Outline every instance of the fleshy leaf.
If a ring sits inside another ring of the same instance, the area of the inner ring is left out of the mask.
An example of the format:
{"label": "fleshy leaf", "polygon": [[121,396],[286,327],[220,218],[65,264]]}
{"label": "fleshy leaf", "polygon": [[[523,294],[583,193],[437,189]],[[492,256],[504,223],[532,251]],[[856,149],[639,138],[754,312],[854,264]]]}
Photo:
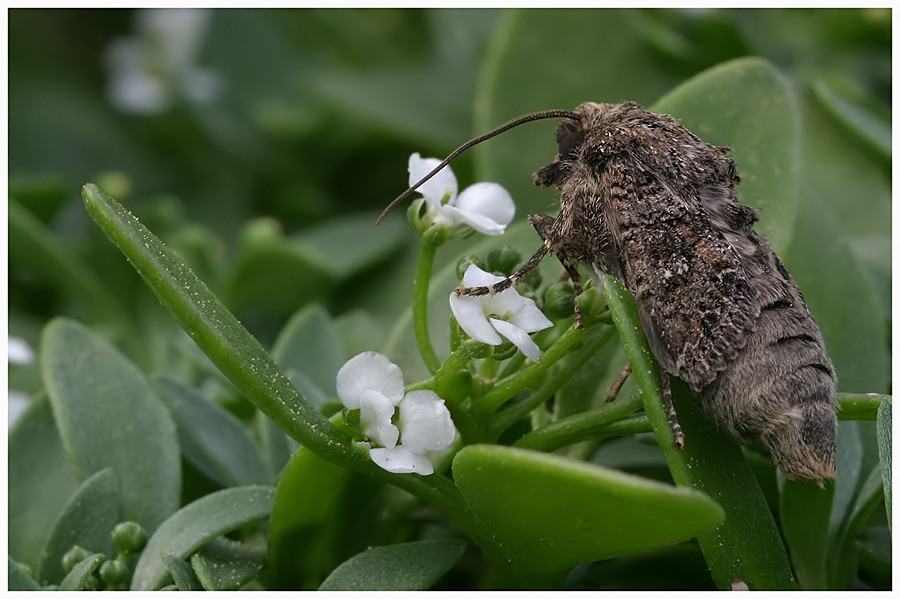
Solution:
{"label": "fleshy leaf", "polygon": [[40,585],[34,580],[22,564],[17,562],[8,556],[8,574],[7,591],[35,591],[41,589]]}
{"label": "fleshy leaf", "polygon": [[78,488],[78,482],[73,473],[57,429],[49,401],[45,395],[37,396],[9,433],[8,450],[8,545],[9,556],[28,566],[38,575],[43,551],[51,532],[47,524],[56,520],[68,500]]}
{"label": "fleshy leaf", "polygon": [[783,251],[790,243],[799,204],[800,117],[796,101],[788,83],[782,74],[769,63],[759,58],[742,58],[725,63],[703,72],[672,90],[652,106],[652,111],[673,114],[688,128],[707,143],[730,146],[741,181],[736,191],[739,201],[760,211],[760,222],[755,228],[765,235],[776,251]]}
{"label": "fleshy leaf", "polygon": [[213,480],[224,486],[238,486],[272,483],[273,475],[247,428],[228,411],[202,396],[194,390],[170,378],[163,377],[156,380],[160,395],[169,407],[178,429],[180,443],[186,458],[196,467]]}
{"label": "fleshy leaf", "polygon": [[275,489],[264,486],[247,486],[227,489],[207,495],[182,508],[165,521],[150,538],[136,566],[131,585],[131,590],[154,590],[161,587],[167,577],[167,568],[161,556],[170,555],[185,559],[205,543],[243,525],[269,516]]}
{"label": "fleshy leaf", "polygon": [[253,547],[221,537],[208,543],[191,557],[191,564],[194,572],[204,588],[211,591],[236,590],[256,577],[266,562],[266,551],[264,547]]}
{"label": "fleshy leaf", "polygon": [[881,468],[888,527],[891,528],[892,518],[891,500],[892,490],[892,399],[888,397],[882,400],[881,406],[878,411],[877,424],[876,422],[879,454],[881,462]]}
{"label": "fleshy leaf", "polygon": [[200,583],[189,563],[182,559],[173,555],[163,555],[162,559],[166,566],[178,590],[183,591],[201,591],[205,589]]}
{"label": "fleshy leaf", "polygon": [[43,376],[63,443],[80,481],[109,466],[116,472],[123,518],[136,521],[149,531],[153,531],[179,505],[181,473],[176,432],[169,413],[150,388],[142,373],[114,347],[76,321],[61,318],[52,321],[45,327],[41,350]]}
{"label": "fleshy leaf", "polygon": [[62,557],[76,544],[91,551],[111,555],[114,549],[111,540],[110,533],[119,520],[119,501],[115,474],[111,468],[105,468],[87,479],[71,498],[51,528],[51,533],[43,552],[39,579],[57,584],[65,575],[62,565]]}
{"label": "fleshy leaf", "polygon": [[458,562],[465,549],[465,541],[451,539],[427,540],[370,548],[344,562],[329,575],[318,589],[325,591],[404,591],[427,590]]}
{"label": "fleshy leaf", "polygon": [[183,262],[129,212],[94,185],[88,183],[82,192],[86,208],[98,224],[124,254],[163,304],[213,362],[249,400],[294,438],[325,456],[342,463],[359,462],[368,463],[368,457],[364,452],[354,451],[350,440],[300,395],[259,343],[222,304]]}
{"label": "fleshy leaf", "polygon": [[101,564],[105,556],[102,554],[92,554],[87,556],[84,560],[75,565],[71,572],[62,580],[59,586],[59,591],[69,591],[90,590],[90,578]]}
{"label": "fleshy leaf", "polygon": [[723,513],[720,507],[706,495],[693,489],[672,486],[601,467],[542,453],[499,446],[472,445],[459,452],[453,461],[453,476],[474,517],[492,532],[502,550],[500,559],[508,561],[517,582],[524,587],[560,585],[566,572],[578,563],[613,558],[646,549],[678,543],[709,532],[721,521]]}

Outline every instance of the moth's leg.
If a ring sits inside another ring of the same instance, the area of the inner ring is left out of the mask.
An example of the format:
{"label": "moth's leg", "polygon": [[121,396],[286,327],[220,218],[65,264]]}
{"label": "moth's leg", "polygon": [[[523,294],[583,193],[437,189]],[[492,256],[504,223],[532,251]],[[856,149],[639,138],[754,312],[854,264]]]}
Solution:
{"label": "moth's leg", "polygon": [[684,434],[678,421],[671,395],[671,387],[669,374],[663,370],[662,373],[662,385],[664,404],[670,425],[674,438],[674,444],[677,449],[682,449],[684,445]]}
{"label": "moth's leg", "polygon": [[497,294],[511,287],[516,286],[530,274],[539,264],[549,251],[549,244],[545,241],[535,254],[516,272],[505,279],[489,286],[469,287],[459,287],[454,291],[458,295],[469,295],[476,296],[488,294]]}
{"label": "moth's leg", "polygon": [[574,292],[574,309],[575,321],[574,323],[576,328],[583,328],[583,323],[582,315],[577,303],[578,297],[582,294],[583,290],[581,283],[581,279],[580,274],[575,266],[560,256],[559,259],[569,276],[569,277],[573,284]]}
{"label": "moth's leg", "polygon": [[609,403],[615,400],[622,386],[627,379],[631,372],[631,368],[630,363],[626,361],[622,372],[610,388],[608,395],[604,403]]}

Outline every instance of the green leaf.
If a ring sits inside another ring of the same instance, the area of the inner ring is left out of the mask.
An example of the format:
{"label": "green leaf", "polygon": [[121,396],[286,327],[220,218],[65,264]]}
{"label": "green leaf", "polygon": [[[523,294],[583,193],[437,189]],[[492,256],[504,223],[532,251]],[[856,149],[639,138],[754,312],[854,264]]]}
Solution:
{"label": "green leaf", "polygon": [[267,555],[265,547],[255,547],[220,537],[208,543],[191,557],[191,564],[196,575],[204,588],[211,591],[236,590],[252,580],[257,576],[265,564]]}
{"label": "green leaf", "polygon": [[29,407],[10,431],[8,445],[8,548],[9,556],[30,567],[33,572],[38,572],[43,551],[51,532],[47,524],[56,520],[59,514],[78,487],[78,482],[73,473],[57,429],[50,404],[46,396],[42,394],[33,399]]}
{"label": "green leaf", "polygon": [[309,253],[307,248],[284,236],[279,224],[274,219],[264,218],[248,223],[242,232],[236,253],[235,262],[224,285],[223,297],[234,312],[245,312],[255,315],[262,313],[287,314],[298,306],[323,297],[333,289],[335,282],[330,272],[328,263]]}
{"label": "green leaf", "polygon": [[50,322],[45,329],[41,349],[42,372],[63,442],[78,478],[82,480],[107,467],[114,469],[118,483],[123,517],[137,522],[150,532],[178,507],[180,491],[180,466],[176,433],[170,415],[135,366],[106,341],[74,321],[60,318]]}
{"label": "green leaf", "polygon": [[328,576],[318,589],[325,591],[398,591],[427,590],[458,562],[462,556],[466,545],[464,541],[452,539],[426,540],[385,546],[373,547],[351,558],[339,566]]}
{"label": "green leaf", "polygon": [[105,558],[104,554],[92,554],[87,556],[84,560],[75,565],[71,572],[62,580],[59,586],[59,591],[68,591],[93,590],[92,577],[97,568],[101,565]]}
{"label": "green leaf", "polygon": [[644,334],[633,298],[619,281],[607,275],[601,283],[635,377],[644,397],[645,408],[676,485],[695,487],[717,501],[725,511],[727,519],[711,533],[699,535],[698,540],[717,586],[727,590],[735,579],[743,581],[752,589],[792,589],[796,586],[784,547],[764,495],[737,442],[720,431],[701,414],[686,388],[676,380],[672,381],[673,400],[685,439],[685,446],[680,450],[676,449],[662,398],[660,372]]}
{"label": "green leaf", "polygon": [[823,210],[819,199],[804,195],[794,243],[788,252],[785,260],[822,332],[829,355],[839,376],[838,385],[839,390],[851,392],[884,392],[889,390],[890,366],[888,316],[879,304],[875,288],[859,259],[848,247],[831,214]]}
{"label": "green leaf", "polygon": [[166,566],[178,590],[183,591],[201,591],[205,589],[200,583],[189,563],[182,559],[173,555],[163,555],[162,559]]}
{"label": "green leaf", "polygon": [[170,409],[178,430],[180,445],[185,456],[191,463],[212,480],[224,486],[242,486],[256,484],[271,484],[274,475],[268,467],[250,433],[244,425],[229,412],[192,389],[171,378],[160,377],[155,382],[160,395]]}
{"label": "green leaf", "polygon": [[348,520],[345,502],[353,477],[352,473],[324,460],[302,446],[284,468],[277,486],[270,525],[269,560],[268,568],[276,582],[277,588],[315,588],[333,565],[328,563],[332,555],[338,551],[342,528]]}
{"label": "green leaf", "polygon": [[[529,9],[506,11],[485,56],[475,102],[475,132],[483,133],[518,115],[551,108],[573,109],[582,102],[634,100],[647,105],[680,81],[682,74],[657,61],[655,53],[636,32],[640,26],[640,15],[630,10],[593,10]],[[547,121],[519,128],[474,149],[478,180],[497,181],[509,190],[516,202],[518,214],[547,211],[557,201],[552,191],[534,188],[531,178],[533,172],[552,161],[557,149],[553,133],[556,123]],[[628,72],[640,76],[622,76],[622,65],[628,65]]]}
{"label": "green leaf", "polygon": [[678,488],[605,468],[541,453],[499,446],[473,445],[460,450],[453,462],[454,478],[473,515],[492,535],[501,549],[501,556],[492,556],[507,562],[521,587],[560,585],[567,571],[578,563],[612,558],[650,548],[678,543],[708,532],[722,520],[722,509],[704,494],[689,488]]}
{"label": "green leaf", "polygon": [[83,188],[83,197],[89,213],[124,254],[164,305],[212,361],[242,393],[292,437],[329,459],[344,463],[371,464],[364,452],[354,451],[350,440],[301,396],[258,342],[191,271],[128,211],[94,185],[88,184]]}
{"label": "green leaf", "polygon": [[130,330],[129,321],[120,302],[95,273],[82,262],[70,248],[64,247],[57,237],[42,223],[11,197],[8,202],[8,233],[10,257],[14,262],[26,263],[66,295],[67,299],[75,299],[97,320],[111,320],[125,331]]}
{"label": "green leaf", "polygon": [[881,469],[888,526],[890,529],[892,521],[891,499],[892,493],[892,403],[891,397],[886,397],[882,402],[878,411],[877,424],[877,432],[879,455],[881,463]]}
{"label": "green leaf", "polygon": [[653,105],[653,111],[673,114],[689,129],[709,144],[730,146],[741,181],[736,193],[741,202],[757,209],[761,219],[756,227],[778,251],[784,250],[790,242],[799,205],[800,118],[796,101],[784,76],[768,62],[758,58],[742,58],[719,65],[696,76],[671,91]]}
{"label": "green leaf", "polygon": [[338,371],[346,359],[337,330],[328,312],[319,304],[311,304],[296,312],[282,329],[273,345],[271,353],[277,364],[284,370],[294,369],[306,375],[320,389],[332,398],[336,396],[335,380]]}
{"label": "green leaf", "polygon": [[805,590],[821,590],[828,589],[827,558],[829,546],[829,519],[831,511],[834,486],[830,482],[824,490],[804,482],[785,480],[780,493],[780,516],[784,533],[790,552],[796,575],[801,588]]}
{"label": "green leaf", "polygon": [[875,152],[877,156],[889,164],[891,159],[891,124],[890,115],[885,116],[877,114],[866,106],[854,95],[823,80],[814,82],[812,89],[815,97],[828,112],[850,132],[856,136],[861,142]]}
{"label": "green leaf", "polygon": [[50,529],[51,533],[43,552],[39,578],[52,583],[58,583],[65,575],[62,565],[62,557],[76,545],[97,553],[112,554],[114,550],[110,534],[115,525],[119,522],[119,501],[115,473],[111,468],[105,468],[87,479],[71,498]]}
{"label": "green leaf", "polygon": [[25,567],[8,556],[8,574],[7,591],[30,591],[41,590],[41,587],[28,572]]}
{"label": "green leaf", "polygon": [[167,569],[162,557],[166,555],[173,555],[184,560],[200,547],[211,540],[243,525],[266,517],[270,514],[274,493],[273,487],[257,486],[248,486],[227,489],[210,494],[184,507],[167,519],[150,538],[136,566],[131,586],[131,590],[154,590],[162,587],[167,575]]}

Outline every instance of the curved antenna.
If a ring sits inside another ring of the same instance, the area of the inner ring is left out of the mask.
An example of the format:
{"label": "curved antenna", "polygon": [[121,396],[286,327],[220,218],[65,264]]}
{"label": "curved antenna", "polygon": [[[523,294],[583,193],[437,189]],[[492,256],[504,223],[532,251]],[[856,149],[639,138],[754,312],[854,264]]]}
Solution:
{"label": "curved antenna", "polygon": [[378,218],[376,224],[380,224],[390,211],[457,157],[470,148],[519,125],[538,120],[553,118],[566,118],[576,120],[580,118],[578,114],[572,111],[564,110],[548,110],[525,115],[512,120],[488,132],[465,143],[454,151],[436,167],[424,177],[393,200]]}

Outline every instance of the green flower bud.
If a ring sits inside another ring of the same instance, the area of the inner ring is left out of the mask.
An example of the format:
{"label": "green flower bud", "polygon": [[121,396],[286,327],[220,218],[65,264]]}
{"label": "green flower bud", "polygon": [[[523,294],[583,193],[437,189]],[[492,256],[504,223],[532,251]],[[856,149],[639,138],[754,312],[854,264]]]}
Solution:
{"label": "green flower bud", "polygon": [[421,235],[422,242],[434,247],[439,247],[449,241],[451,234],[451,229],[442,224],[433,223]]}
{"label": "green flower bud", "polygon": [[118,589],[122,583],[126,581],[129,575],[129,570],[126,564],[117,560],[107,560],[101,566],[99,570],[100,577],[106,584],[109,589]]}
{"label": "green flower bud", "polygon": [[511,358],[519,349],[508,340],[504,339],[502,344],[498,346],[494,346],[494,350],[491,357],[498,361],[502,361]]}
{"label": "green flower bud", "polygon": [[496,272],[503,273],[507,276],[515,272],[520,264],[523,260],[521,252],[514,248],[508,246],[495,249],[488,254],[487,261],[487,268],[483,269],[492,272]]}
{"label": "green flower bud", "polygon": [[468,267],[473,264],[482,270],[486,270],[486,261],[481,256],[475,255],[470,255],[462,258],[457,262],[456,267],[457,279],[461,281]]}
{"label": "green flower bud", "polygon": [[574,315],[574,289],[571,281],[565,281],[549,286],[546,290],[544,294],[543,312],[551,319],[559,319],[568,317]]}
{"label": "green flower bud", "polygon": [[611,323],[611,319],[605,297],[596,288],[592,287],[585,290],[578,298],[578,305],[581,312],[584,324],[588,325],[596,323]]}
{"label": "green flower bud", "polygon": [[62,558],[62,565],[65,572],[71,572],[74,567],[88,556],[89,552],[85,549],[75,544],[68,552],[66,552]]}
{"label": "green flower bud", "polygon": [[113,544],[120,553],[127,554],[138,553],[144,548],[147,542],[148,536],[146,532],[138,523],[131,521],[126,521],[116,525],[111,533]]}

